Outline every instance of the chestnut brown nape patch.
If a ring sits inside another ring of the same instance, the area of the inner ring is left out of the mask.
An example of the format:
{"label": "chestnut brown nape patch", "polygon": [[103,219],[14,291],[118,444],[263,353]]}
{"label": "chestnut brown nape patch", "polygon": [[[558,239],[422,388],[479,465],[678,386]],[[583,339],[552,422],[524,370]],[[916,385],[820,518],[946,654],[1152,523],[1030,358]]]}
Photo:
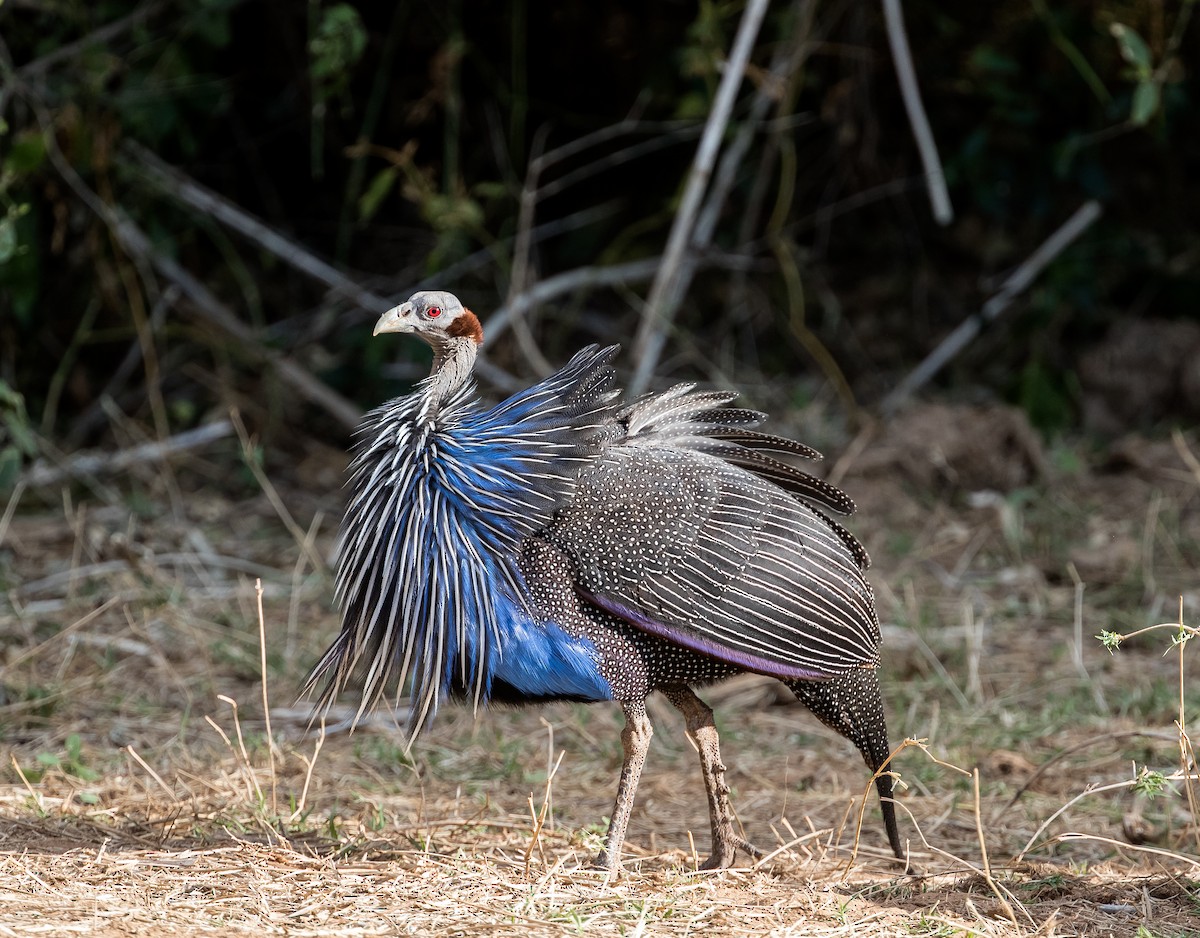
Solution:
{"label": "chestnut brown nape patch", "polygon": [[483,333],[480,321],[472,311],[464,308],[464,312],[447,327],[446,334],[452,337],[470,337],[477,345],[481,345],[483,340]]}

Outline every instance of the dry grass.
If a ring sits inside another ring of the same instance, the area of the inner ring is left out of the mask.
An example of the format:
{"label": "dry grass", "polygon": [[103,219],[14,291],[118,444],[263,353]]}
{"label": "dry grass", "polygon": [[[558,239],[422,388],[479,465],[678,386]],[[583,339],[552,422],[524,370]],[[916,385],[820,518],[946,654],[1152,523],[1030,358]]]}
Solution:
{"label": "dry grass", "polygon": [[337,934],[1088,935],[1200,936],[1200,844],[1194,783],[1175,777],[1191,752],[1186,720],[1200,705],[1192,648],[1161,632],[1132,637],[1112,656],[1091,637],[1171,620],[1183,594],[1185,622],[1195,621],[1194,565],[1200,554],[1197,483],[1177,446],[1166,443],[1117,475],[1073,470],[1004,497],[930,499],[893,478],[846,477],[869,525],[888,648],[886,672],[895,735],[928,740],[900,754],[902,822],[921,876],[903,877],[889,861],[871,797],[859,841],[854,836],[867,780],[856,754],[757,677],[739,678],[704,694],[716,708],[736,807],[750,838],[769,851],[766,862],[717,875],[693,872],[707,845],[707,821],[694,756],[670,707],[651,710],[658,730],[630,831],[628,875],[610,884],[588,868],[614,789],[620,754],[616,708],[559,705],[536,711],[446,712],[409,762],[388,716],[355,733],[306,734],[290,695],[335,626],[327,572],[308,558],[328,556],[336,503],[312,503],[284,484],[277,495],[299,523],[284,524],[265,494],[231,501],[182,480],[170,484],[194,492],[173,515],[156,479],[130,480],[127,504],[19,505],[0,546],[4,774],[0,776],[0,934]]}

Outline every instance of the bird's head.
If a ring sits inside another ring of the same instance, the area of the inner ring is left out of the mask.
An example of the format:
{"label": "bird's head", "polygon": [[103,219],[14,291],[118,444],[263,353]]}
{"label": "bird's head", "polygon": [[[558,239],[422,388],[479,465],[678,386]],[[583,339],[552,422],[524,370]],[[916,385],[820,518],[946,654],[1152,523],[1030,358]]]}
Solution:
{"label": "bird's head", "polygon": [[477,347],[483,340],[482,326],[475,314],[465,307],[455,295],[444,291],[423,291],[414,294],[405,302],[385,312],[375,324],[373,335],[390,332],[399,333],[412,333],[425,341],[437,350],[457,339],[470,339]]}

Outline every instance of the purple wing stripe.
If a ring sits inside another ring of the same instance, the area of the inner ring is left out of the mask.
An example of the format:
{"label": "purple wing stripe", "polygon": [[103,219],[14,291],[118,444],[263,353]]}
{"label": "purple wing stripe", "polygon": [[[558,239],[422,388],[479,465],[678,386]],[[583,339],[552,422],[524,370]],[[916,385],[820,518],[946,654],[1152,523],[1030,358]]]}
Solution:
{"label": "purple wing stripe", "polygon": [[791,666],[732,648],[714,641],[648,617],[644,612],[607,596],[579,589],[579,593],[584,599],[625,620],[643,631],[694,651],[753,672],[781,680],[821,681],[830,679],[836,675],[814,669]]}

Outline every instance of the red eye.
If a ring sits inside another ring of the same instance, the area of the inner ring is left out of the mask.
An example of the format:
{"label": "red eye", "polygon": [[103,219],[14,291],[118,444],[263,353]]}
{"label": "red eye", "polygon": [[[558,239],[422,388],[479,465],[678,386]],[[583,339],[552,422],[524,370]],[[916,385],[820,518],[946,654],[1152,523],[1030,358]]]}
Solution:
{"label": "red eye", "polygon": [[428,318],[432,319],[439,317],[442,313],[442,308],[434,306],[428,309],[426,314]]}

